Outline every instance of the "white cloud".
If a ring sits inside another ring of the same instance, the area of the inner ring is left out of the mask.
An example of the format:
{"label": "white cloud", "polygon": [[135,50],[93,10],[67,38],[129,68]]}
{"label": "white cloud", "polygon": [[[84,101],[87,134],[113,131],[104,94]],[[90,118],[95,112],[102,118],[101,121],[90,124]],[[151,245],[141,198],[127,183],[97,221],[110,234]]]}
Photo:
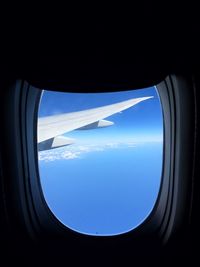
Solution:
{"label": "white cloud", "polygon": [[64,159],[68,160],[78,158],[80,153],[81,152],[75,151],[77,152],[67,151],[65,147],[65,149],[55,149],[44,151],[38,153],[39,161],[43,161],[47,162],[52,161]]}
{"label": "white cloud", "polygon": [[38,155],[39,161],[43,161],[48,162],[58,160],[70,160],[74,159],[81,158],[84,154],[97,151],[99,152],[110,149],[115,149],[129,147],[135,147],[137,143],[133,142],[124,143],[120,142],[106,142],[104,143],[96,144],[92,144],[76,145],[76,144],[60,148],[49,150],[39,152]]}
{"label": "white cloud", "polygon": [[137,143],[135,142],[128,142],[127,145],[129,148],[132,147],[136,147],[137,145]]}
{"label": "white cloud", "polygon": [[81,152],[89,152],[90,151],[90,147],[84,146],[77,146],[77,149]]}
{"label": "white cloud", "polygon": [[118,142],[115,142],[111,143],[107,143],[106,146],[108,148],[115,148],[119,147],[120,143]]}

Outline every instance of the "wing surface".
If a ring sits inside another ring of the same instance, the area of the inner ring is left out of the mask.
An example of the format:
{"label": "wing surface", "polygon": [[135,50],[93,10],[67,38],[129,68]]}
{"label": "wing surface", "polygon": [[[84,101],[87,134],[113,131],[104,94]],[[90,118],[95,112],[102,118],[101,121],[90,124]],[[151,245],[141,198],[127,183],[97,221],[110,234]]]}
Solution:
{"label": "wing surface", "polygon": [[38,143],[42,142],[63,134],[72,131],[99,121],[112,115],[116,113],[120,112],[133,106],[145,100],[152,98],[152,96],[148,97],[144,97],[132,99],[113,104],[100,107],[86,110],[68,113],[61,114],[59,115],[55,115],[44,117],[38,119]]}

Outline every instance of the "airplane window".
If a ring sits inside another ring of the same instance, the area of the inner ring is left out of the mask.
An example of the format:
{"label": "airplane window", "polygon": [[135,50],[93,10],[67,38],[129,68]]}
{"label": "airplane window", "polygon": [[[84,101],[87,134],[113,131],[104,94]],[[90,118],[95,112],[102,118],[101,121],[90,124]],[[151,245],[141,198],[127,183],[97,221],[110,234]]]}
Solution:
{"label": "airplane window", "polygon": [[158,195],[161,182],[163,158],[163,124],[162,109],[156,86],[144,89],[110,93],[63,93],[44,90],[41,97],[38,115],[38,159],[41,185],[46,202],[51,211],[60,222],[69,228],[82,234],[105,236],[121,234],[130,231],[143,223],[150,215],[155,205]]}

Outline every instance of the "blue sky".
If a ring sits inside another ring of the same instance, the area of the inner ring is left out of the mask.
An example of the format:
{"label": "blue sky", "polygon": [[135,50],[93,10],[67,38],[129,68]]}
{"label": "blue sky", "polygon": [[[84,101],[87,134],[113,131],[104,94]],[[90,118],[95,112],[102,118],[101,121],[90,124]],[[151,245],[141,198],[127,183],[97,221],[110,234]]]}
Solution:
{"label": "blue sky", "polygon": [[142,102],[122,112],[106,118],[115,124],[105,128],[81,131],[79,130],[64,134],[74,139],[75,143],[70,146],[39,152],[39,166],[42,189],[47,203],[54,215],[65,225],[72,229],[82,233],[94,235],[113,235],[126,232],[136,227],[144,221],[152,211],[159,192],[162,171],[163,129],[162,111],[159,98],[155,87],[144,89],[113,93],[94,94],[64,93],[45,91],[42,97],[39,113],[39,117],[53,115],[68,112],[73,112],[112,104],[134,98],[146,96],[154,96],[153,98]]}

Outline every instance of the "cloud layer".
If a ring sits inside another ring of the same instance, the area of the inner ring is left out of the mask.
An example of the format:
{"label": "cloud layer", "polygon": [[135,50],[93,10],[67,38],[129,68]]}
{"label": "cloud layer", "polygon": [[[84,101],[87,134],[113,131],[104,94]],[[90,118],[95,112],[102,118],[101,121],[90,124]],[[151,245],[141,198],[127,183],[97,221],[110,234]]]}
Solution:
{"label": "cloud layer", "polygon": [[49,150],[43,151],[38,153],[38,157],[39,161],[43,161],[48,162],[58,160],[70,160],[74,159],[81,158],[84,154],[97,151],[101,152],[110,149],[116,149],[128,147],[135,147],[137,143],[133,142],[124,143],[118,142],[108,142],[110,143],[101,144],[97,144],[89,145],[91,144],[85,145],[72,145],[56,149]]}

